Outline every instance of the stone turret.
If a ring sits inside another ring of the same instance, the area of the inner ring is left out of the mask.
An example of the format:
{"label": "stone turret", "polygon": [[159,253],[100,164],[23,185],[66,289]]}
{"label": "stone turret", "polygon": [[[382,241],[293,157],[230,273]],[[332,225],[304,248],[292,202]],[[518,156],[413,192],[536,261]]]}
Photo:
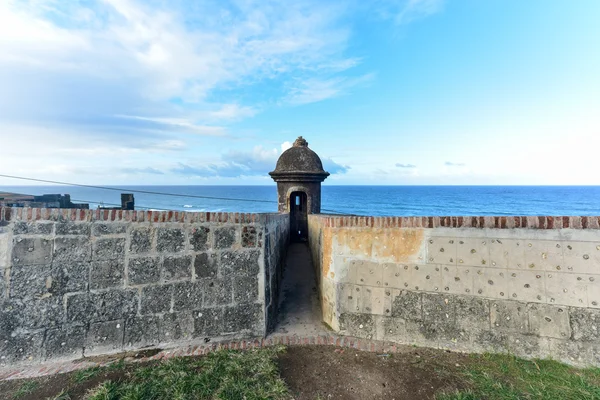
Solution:
{"label": "stone turret", "polygon": [[[279,212],[291,212],[295,202],[305,200],[305,213],[320,213],[321,205],[321,184],[330,174],[324,170],[321,160],[317,154],[308,147],[308,142],[301,136],[296,140],[291,148],[287,150],[282,154],[277,162],[275,170],[269,173],[275,182],[277,182],[278,192]],[[301,197],[298,201],[296,197],[292,198],[292,193]]]}

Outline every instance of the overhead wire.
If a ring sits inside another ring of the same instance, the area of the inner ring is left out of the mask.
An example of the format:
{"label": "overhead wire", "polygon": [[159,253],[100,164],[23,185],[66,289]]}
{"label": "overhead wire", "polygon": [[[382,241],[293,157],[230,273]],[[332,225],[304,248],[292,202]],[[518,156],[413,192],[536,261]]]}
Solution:
{"label": "overhead wire", "polygon": [[[260,203],[277,204],[277,201],[256,199],[227,198],[227,197],[210,196],[172,193],[137,189],[123,188],[75,183],[59,181],[18,176],[5,174],[0,174],[0,177],[37,182],[61,185],[115,191],[166,196],[175,197],[195,198],[200,199],[229,201],[248,202]],[[355,215],[344,212],[341,212],[334,210],[322,208],[323,211],[330,213],[344,215]],[[97,204],[110,204],[96,201],[78,200],[72,200]],[[140,207],[138,208],[144,208],[162,210],[167,210],[153,207]],[[119,204],[113,204],[112,205],[118,206]]]}

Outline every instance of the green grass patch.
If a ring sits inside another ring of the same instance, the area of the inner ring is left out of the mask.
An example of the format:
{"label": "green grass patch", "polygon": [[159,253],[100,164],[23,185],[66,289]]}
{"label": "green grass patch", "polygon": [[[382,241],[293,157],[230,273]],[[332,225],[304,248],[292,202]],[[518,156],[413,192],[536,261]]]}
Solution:
{"label": "green grass patch", "polygon": [[24,381],[23,383],[14,394],[12,398],[17,399],[23,397],[37,390],[40,385],[39,382],[35,381]]}
{"label": "green grass patch", "polygon": [[117,381],[107,381],[92,389],[87,397],[91,400],[102,400],[121,399],[126,400],[149,399],[172,399],[176,400],[195,399],[204,399],[251,400],[268,399],[277,400],[290,398],[286,385],[280,377],[275,358],[278,352],[283,351],[283,347],[243,352],[233,351],[218,351],[200,358],[179,358],[141,367],[134,370],[124,379]]}
{"label": "green grass patch", "polygon": [[439,394],[435,400],[477,400],[481,399],[492,400],[552,399],[587,400],[600,400],[600,368],[579,369],[551,360],[526,360],[507,355],[472,355],[472,360],[462,373],[470,389],[451,393]]}

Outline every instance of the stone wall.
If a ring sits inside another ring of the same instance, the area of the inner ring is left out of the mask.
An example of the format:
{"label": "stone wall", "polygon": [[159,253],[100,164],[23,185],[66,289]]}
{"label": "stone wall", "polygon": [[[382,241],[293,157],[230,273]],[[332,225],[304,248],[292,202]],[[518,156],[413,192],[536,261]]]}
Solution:
{"label": "stone wall", "polygon": [[270,322],[275,316],[282,258],[287,244],[289,220],[287,215],[274,214],[204,213],[1,208],[0,213],[0,366],[51,359],[70,358],[148,347],[167,346],[183,341],[213,341],[228,338],[265,336]]}
{"label": "stone wall", "polygon": [[598,217],[465,217],[365,218],[310,215],[309,220],[309,241],[318,272],[324,321],[339,333],[366,338],[471,352],[507,352],[526,357],[548,357],[579,365],[600,365],[600,226]]}

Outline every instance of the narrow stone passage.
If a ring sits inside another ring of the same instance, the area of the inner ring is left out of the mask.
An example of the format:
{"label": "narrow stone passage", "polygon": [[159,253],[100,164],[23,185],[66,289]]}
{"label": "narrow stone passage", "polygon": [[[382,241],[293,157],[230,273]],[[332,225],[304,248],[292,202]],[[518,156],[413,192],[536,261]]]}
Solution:
{"label": "narrow stone passage", "polygon": [[322,322],[322,316],[316,279],[309,248],[306,243],[291,243],[288,249],[283,277],[279,308],[278,323],[273,334],[280,334],[304,336],[318,335],[328,333],[326,328]]}

